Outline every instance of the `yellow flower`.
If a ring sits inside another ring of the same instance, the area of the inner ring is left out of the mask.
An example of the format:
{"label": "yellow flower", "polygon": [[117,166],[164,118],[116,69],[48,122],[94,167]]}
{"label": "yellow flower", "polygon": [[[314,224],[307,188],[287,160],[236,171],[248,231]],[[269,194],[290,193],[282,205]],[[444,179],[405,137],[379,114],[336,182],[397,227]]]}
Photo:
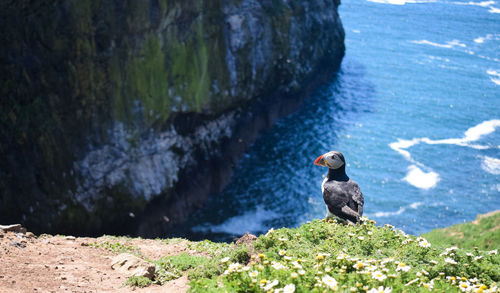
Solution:
{"label": "yellow flower", "polygon": [[262,259],[265,258],[265,255],[261,253],[257,256]]}
{"label": "yellow flower", "polygon": [[359,262],[359,260],[353,267],[357,270],[358,270],[364,267],[364,263],[363,262]]}
{"label": "yellow flower", "polygon": [[405,265],[407,264],[400,262],[402,263],[399,263],[396,269],[396,271],[401,271],[399,270],[406,272],[408,272],[411,268],[412,267]]}

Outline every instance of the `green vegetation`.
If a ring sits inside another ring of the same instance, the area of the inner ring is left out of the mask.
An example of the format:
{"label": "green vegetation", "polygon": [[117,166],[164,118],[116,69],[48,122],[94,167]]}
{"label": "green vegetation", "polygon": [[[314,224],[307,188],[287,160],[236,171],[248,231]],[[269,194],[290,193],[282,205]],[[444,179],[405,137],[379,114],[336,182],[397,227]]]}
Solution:
{"label": "green vegetation", "polygon": [[[193,255],[185,253],[161,258],[155,261],[148,260],[156,265],[155,275],[151,283],[161,284],[186,274],[190,280],[190,291],[195,292],[406,292],[498,292],[497,284],[500,280],[500,257],[497,250],[483,250],[477,247],[492,249],[491,243],[498,245],[498,235],[489,234],[492,238],[479,231],[491,231],[498,222],[498,213],[490,217],[479,218],[478,224],[463,225],[470,234],[475,226],[478,242],[467,241],[461,248],[455,246],[449,247],[450,240],[429,241],[422,237],[411,236],[389,225],[377,227],[374,221],[365,218],[363,224],[345,225],[332,220],[314,220],[294,229],[284,228],[270,231],[253,242],[242,244],[215,243],[207,240],[199,242],[185,242]],[[117,252],[137,250],[119,236],[93,245]],[[147,281],[134,277],[128,280],[126,285],[143,287],[149,285]],[[169,244],[185,241],[180,239],[160,240]]]}
{"label": "green vegetation", "polygon": [[125,284],[125,286],[138,287],[142,288],[150,286],[152,283],[152,281],[148,278],[140,276],[132,276],[130,277],[129,277]]}
{"label": "green vegetation", "polygon": [[459,224],[449,227],[441,229],[435,229],[428,233],[421,235],[428,239],[435,245],[440,247],[453,246],[457,246],[464,249],[472,249],[473,247],[477,247],[482,250],[500,249],[500,210],[493,213],[485,215],[479,215],[475,221],[468,223]]}
{"label": "green vegetation", "polygon": [[129,253],[138,256],[140,256],[140,249],[128,243],[127,242],[127,238],[125,237],[118,237],[106,236],[110,238],[111,239],[102,242],[94,241],[96,242],[90,244],[90,246],[98,248],[102,248],[116,253]]}
{"label": "green vegetation", "polygon": [[444,249],[436,249],[424,238],[407,235],[391,226],[376,227],[373,221],[366,221],[361,225],[347,225],[316,220],[295,229],[285,228],[268,232],[258,238],[254,245],[256,252],[248,262],[242,259],[218,256],[219,264],[224,272],[219,276],[191,279],[191,290],[195,292],[258,292],[276,290],[286,292],[317,292],[332,291],[355,292],[390,292],[425,292],[432,290],[439,292],[457,292],[461,290],[483,292],[496,290],[496,284],[500,279],[500,258],[496,251],[463,250],[455,247]]}

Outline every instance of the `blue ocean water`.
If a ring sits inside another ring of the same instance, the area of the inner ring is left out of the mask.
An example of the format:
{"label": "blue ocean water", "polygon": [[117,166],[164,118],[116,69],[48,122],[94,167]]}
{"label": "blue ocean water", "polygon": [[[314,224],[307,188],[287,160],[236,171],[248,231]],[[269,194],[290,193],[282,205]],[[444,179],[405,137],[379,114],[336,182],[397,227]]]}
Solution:
{"label": "blue ocean water", "polygon": [[326,170],[311,163],[316,157],[330,150],[339,150],[346,156],[348,175],[359,183],[365,198],[365,215],[381,224],[391,224],[409,233],[417,235],[432,229],[472,220],[479,214],[500,209],[500,4],[495,1],[476,2],[468,0],[423,1],[389,0],[355,1],[344,0],[340,12],[346,33],[346,55],[337,78],[321,89],[297,112],[281,120],[254,144],[239,164],[229,185],[224,192],[216,196],[181,229],[191,238],[206,238],[227,240],[246,232],[261,233],[272,227],[293,227],[312,219],[325,217],[325,210],[320,185]]}

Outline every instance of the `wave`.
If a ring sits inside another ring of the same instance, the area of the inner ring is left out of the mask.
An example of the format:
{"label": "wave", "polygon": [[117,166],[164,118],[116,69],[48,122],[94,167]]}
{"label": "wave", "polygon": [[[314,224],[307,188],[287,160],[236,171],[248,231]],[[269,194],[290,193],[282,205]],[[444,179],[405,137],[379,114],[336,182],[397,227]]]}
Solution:
{"label": "wave", "polygon": [[223,223],[218,225],[204,224],[193,227],[192,230],[194,232],[215,233],[238,234],[243,234],[247,232],[254,233],[254,234],[268,230],[264,223],[265,222],[276,218],[279,216],[277,213],[265,209],[261,206],[257,206],[256,210],[248,212],[242,215],[236,216],[228,219]]}
{"label": "wave", "polygon": [[490,9],[488,11],[491,13],[500,13],[500,9],[495,7],[490,7]]}
{"label": "wave", "polygon": [[484,43],[484,41],[496,40],[500,40],[499,39],[500,34],[487,34],[487,35],[483,37],[479,37],[475,39],[474,40],[475,43],[480,43],[478,44]]}
{"label": "wave", "polygon": [[429,189],[437,185],[440,180],[440,175],[432,171],[428,172],[425,172],[421,169],[415,165],[411,165],[408,170],[406,177],[402,179],[406,181],[410,184],[418,188],[423,189]]}
{"label": "wave", "polygon": [[[478,144],[473,144],[483,137],[496,131],[496,128],[500,128],[500,120],[496,119],[491,120],[485,121],[466,130],[462,138],[453,138],[434,140],[425,137],[423,138],[415,138],[411,140],[399,139],[395,142],[389,144],[389,147],[403,156],[407,160],[414,164],[410,166],[409,165],[406,177],[402,179],[416,187],[422,189],[428,189],[433,187],[440,181],[439,174],[422,164],[418,162],[411,157],[411,153],[407,149],[420,143],[424,143],[432,145],[443,144],[457,145],[482,150],[496,148],[500,148],[500,146],[494,146]],[[497,161],[488,160],[484,165],[483,169],[496,171],[499,167],[496,165]],[[421,169],[429,170],[425,172]]]}
{"label": "wave", "polygon": [[377,212],[373,215],[376,217],[387,217],[397,215],[399,215],[403,213],[408,209],[416,209],[424,203],[421,202],[416,202],[411,204],[408,206],[404,207],[400,207],[398,211],[394,212]]}
{"label": "wave", "polygon": [[500,72],[499,72],[492,70],[487,70],[487,74],[494,77],[490,77],[490,80],[495,83],[495,84],[500,85]]}
{"label": "wave", "polygon": [[371,2],[383,4],[400,5],[404,5],[410,3],[414,4],[415,3],[432,3],[437,1],[435,0],[368,0],[366,1]]}
{"label": "wave", "polygon": [[487,172],[494,175],[500,175],[500,159],[495,158],[487,156],[483,156],[483,160],[481,164],[482,169]]}
{"label": "wave", "polygon": [[491,5],[495,4],[495,1],[489,1],[475,2],[469,1],[471,2],[453,2],[453,4],[462,5],[480,6],[481,7],[489,7]]}
{"label": "wave", "polygon": [[457,40],[453,40],[448,42],[445,44],[441,44],[433,42],[426,40],[421,40],[417,41],[410,41],[411,43],[428,45],[436,47],[445,48],[452,48],[457,46],[460,47],[466,47],[466,45]]}

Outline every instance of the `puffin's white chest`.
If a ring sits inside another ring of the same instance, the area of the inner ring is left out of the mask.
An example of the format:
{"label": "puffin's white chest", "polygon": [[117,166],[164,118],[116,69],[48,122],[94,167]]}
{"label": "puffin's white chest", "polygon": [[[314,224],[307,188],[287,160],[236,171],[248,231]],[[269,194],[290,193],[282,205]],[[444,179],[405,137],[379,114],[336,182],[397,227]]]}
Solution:
{"label": "puffin's white chest", "polygon": [[324,186],[328,179],[329,178],[325,177],[322,183],[321,187],[322,191],[322,195],[324,192]]}

